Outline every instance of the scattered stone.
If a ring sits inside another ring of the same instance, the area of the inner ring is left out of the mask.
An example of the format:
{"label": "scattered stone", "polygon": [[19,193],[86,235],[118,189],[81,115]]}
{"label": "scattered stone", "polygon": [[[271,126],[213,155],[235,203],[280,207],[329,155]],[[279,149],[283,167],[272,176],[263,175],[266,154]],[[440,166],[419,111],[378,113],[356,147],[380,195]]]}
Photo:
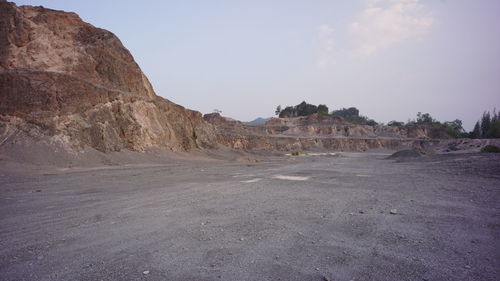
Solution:
{"label": "scattered stone", "polygon": [[240,237],[240,241],[244,241],[244,240],[243,236],[241,239]]}
{"label": "scattered stone", "polygon": [[361,214],[362,214],[366,213],[362,210],[359,210],[360,215]]}
{"label": "scattered stone", "polygon": [[398,213],[397,209],[391,209],[390,212],[390,214],[394,215]]}
{"label": "scattered stone", "polygon": [[319,268],[315,268],[316,272],[317,271],[321,270]]}
{"label": "scattered stone", "polygon": [[144,273],[142,274],[146,275],[150,273],[150,271],[148,270],[142,272]]}
{"label": "scattered stone", "polygon": [[465,265],[466,270],[467,269],[471,269],[471,266],[469,265]]}

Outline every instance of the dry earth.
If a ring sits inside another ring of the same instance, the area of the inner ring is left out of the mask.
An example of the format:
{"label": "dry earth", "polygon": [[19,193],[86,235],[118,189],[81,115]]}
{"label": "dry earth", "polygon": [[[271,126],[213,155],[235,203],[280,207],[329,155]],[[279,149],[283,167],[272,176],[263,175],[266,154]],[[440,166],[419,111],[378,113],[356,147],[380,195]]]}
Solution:
{"label": "dry earth", "polygon": [[5,280],[497,280],[500,275],[500,156],[492,154],[460,154],[438,155],[412,159],[386,160],[387,153],[343,153],[341,157],[331,156],[267,157],[256,163],[218,160],[204,161],[173,160],[169,163],[111,166],[90,169],[14,170],[0,169],[0,279]]}

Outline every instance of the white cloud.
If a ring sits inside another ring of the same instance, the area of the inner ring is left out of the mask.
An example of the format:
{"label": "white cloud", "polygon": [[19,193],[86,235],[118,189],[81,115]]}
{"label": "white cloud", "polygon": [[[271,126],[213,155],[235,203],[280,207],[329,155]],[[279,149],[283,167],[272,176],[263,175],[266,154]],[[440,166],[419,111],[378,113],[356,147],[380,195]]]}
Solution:
{"label": "white cloud", "polygon": [[381,49],[410,38],[418,38],[427,33],[435,21],[426,13],[425,8],[420,2],[420,0],[367,0],[365,8],[357,17],[355,22],[351,23],[350,27],[350,32],[356,45],[356,50],[364,55],[370,55]]}
{"label": "white cloud", "polygon": [[317,66],[320,68],[324,68],[328,66],[332,61],[334,43],[333,38],[333,30],[331,26],[326,24],[323,24],[317,28],[317,38],[319,46],[319,52],[317,62]]}

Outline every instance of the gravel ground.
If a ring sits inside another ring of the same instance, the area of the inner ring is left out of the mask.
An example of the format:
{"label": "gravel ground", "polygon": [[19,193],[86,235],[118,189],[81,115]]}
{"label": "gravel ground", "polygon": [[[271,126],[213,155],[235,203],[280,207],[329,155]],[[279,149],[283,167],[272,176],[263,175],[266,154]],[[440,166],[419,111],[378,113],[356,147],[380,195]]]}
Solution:
{"label": "gravel ground", "polygon": [[439,155],[410,159],[387,160],[385,154],[367,153],[343,153],[341,157],[327,156],[272,157],[257,163],[218,161],[195,162],[176,160],[171,163],[125,165],[94,169],[76,169],[29,172],[0,170],[0,280],[347,280],[500,280],[500,156],[491,154],[469,154]]}

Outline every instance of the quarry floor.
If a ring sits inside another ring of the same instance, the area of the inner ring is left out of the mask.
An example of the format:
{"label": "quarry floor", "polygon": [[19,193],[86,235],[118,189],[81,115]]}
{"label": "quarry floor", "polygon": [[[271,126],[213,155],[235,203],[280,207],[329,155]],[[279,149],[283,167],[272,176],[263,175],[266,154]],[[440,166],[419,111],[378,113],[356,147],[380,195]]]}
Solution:
{"label": "quarry floor", "polygon": [[0,170],[0,280],[347,280],[498,280],[500,273],[500,154],[468,154],[438,155],[403,161],[387,160],[384,153],[343,153],[339,156],[267,157],[256,163],[218,160],[197,162],[178,160],[163,164],[140,164],[102,167],[97,168],[16,172]]}

